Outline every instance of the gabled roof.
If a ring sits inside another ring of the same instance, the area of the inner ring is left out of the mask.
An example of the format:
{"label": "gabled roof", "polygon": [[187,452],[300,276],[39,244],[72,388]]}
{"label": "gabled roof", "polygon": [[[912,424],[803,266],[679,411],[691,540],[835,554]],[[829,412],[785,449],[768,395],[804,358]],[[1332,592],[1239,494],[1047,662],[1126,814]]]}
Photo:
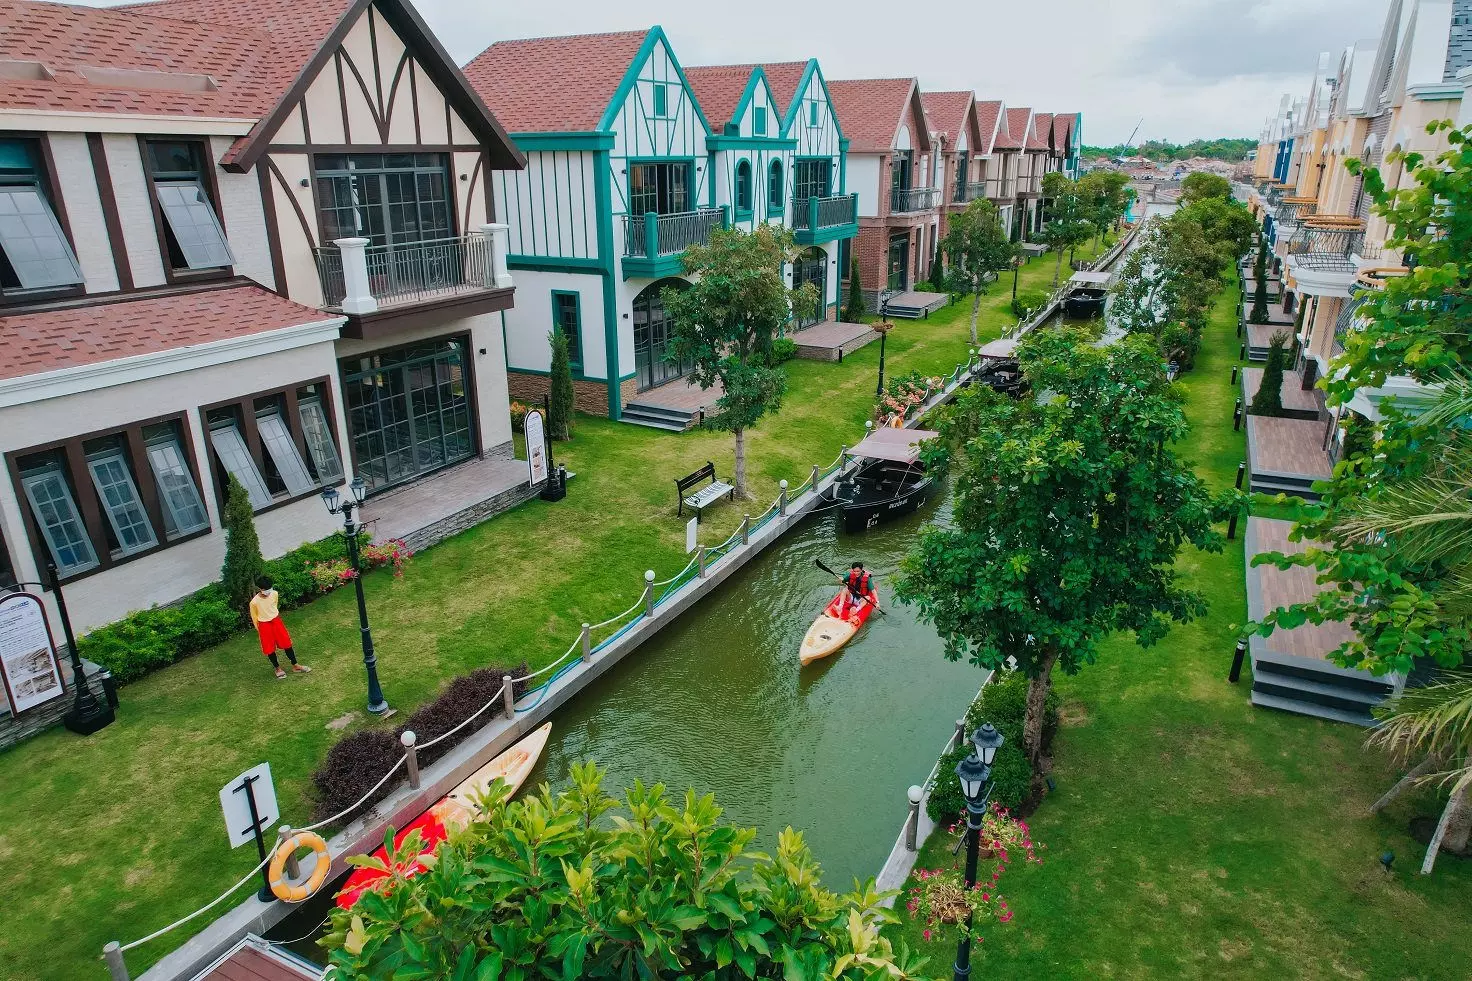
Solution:
{"label": "gabled roof", "polygon": [[464,72],[474,90],[497,110],[499,118],[511,132],[595,132],[626,76],[658,28],[639,31],[502,41],[491,45],[464,67]]}
{"label": "gabled roof", "polygon": [[818,74],[816,58],[803,62],[795,62],[763,63],[761,66],[780,112],[785,117],[790,114],[795,99],[802,88],[804,79],[811,73]]}
{"label": "gabled roof", "polygon": [[980,101],[976,102],[976,111],[981,140],[977,148],[977,152],[983,154],[989,154],[992,150],[1003,114],[1002,109],[1003,105],[1001,101]]}
{"label": "gabled roof", "polygon": [[1022,149],[1029,131],[1032,114],[1031,108],[1007,108],[993,149],[1018,150]]}
{"label": "gabled roof", "polygon": [[1073,148],[1073,142],[1079,117],[1079,113],[1066,113],[1053,116],[1052,138],[1055,151],[1061,153]]}
{"label": "gabled roof", "polygon": [[0,380],[229,340],[290,327],[328,322],[342,319],[299,304],[254,284],[154,296],[121,302],[101,303],[0,316]]}
{"label": "gabled roof", "polygon": [[[716,132],[722,132],[727,125],[735,122],[738,114],[758,86],[765,84],[765,74],[758,65],[687,67],[685,74],[697,101]],[[777,118],[771,121],[768,135],[775,137],[779,134],[783,109],[776,104],[774,96],[773,110]]]}
{"label": "gabled roof", "polygon": [[407,44],[416,48],[423,66],[490,153],[493,167],[521,167],[525,163],[491,114],[470,89],[435,37],[406,0],[159,0],[104,9],[15,0],[0,0],[0,59],[40,63],[33,79],[0,78],[0,108],[255,119],[251,132],[236,141],[221,162],[230,170],[247,171],[296,101],[364,10],[373,3]]}
{"label": "gabled roof", "polygon": [[1050,150],[1052,146],[1051,142],[1053,114],[1049,113],[1034,113],[1033,124],[1029,132],[1026,148],[1030,150]]}
{"label": "gabled roof", "polygon": [[955,149],[963,130],[968,130],[968,146],[974,146],[977,141],[977,134],[973,125],[972,108],[975,102],[974,92],[965,91],[948,91],[944,92],[922,92],[922,101],[928,118],[934,130],[944,135],[948,149]]}
{"label": "gabled roof", "polygon": [[850,150],[856,152],[884,153],[893,148],[900,126],[905,123],[910,126],[914,147],[924,150],[930,149],[929,134],[924,123],[924,109],[920,101],[917,81],[913,78],[827,81],[829,95],[845,135],[850,141]]}

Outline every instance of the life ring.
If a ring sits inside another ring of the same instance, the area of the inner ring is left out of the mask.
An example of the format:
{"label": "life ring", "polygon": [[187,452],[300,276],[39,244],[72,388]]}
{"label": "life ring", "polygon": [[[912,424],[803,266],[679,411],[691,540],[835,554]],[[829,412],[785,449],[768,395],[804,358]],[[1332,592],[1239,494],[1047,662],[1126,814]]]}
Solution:
{"label": "life ring", "polygon": [[[319,891],[330,873],[332,862],[326,843],[322,837],[312,832],[298,832],[280,844],[273,855],[268,871],[268,880],[273,894],[279,899],[289,902],[302,902]],[[309,877],[302,882],[292,883],[286,879],[285,868],[289,858],[299,849],[304,847],[311,849],[318,859]]]}

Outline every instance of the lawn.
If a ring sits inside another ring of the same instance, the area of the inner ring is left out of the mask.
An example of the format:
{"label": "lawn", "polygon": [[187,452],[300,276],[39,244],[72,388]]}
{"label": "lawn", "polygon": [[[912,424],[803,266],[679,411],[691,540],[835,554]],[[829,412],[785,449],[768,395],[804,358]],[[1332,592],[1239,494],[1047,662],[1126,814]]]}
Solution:
{"label": "lawn", "polygon": [[[1405,834],[1409,817],[1440,810],[1427,793],[1371,818],[1367,808],[1399,774],[1381,753],[1363,750],[1363,730],[1250,706],[1248,674],[1237,687],[1225,681],[1235,636],[1233,626],[1245,620],[1244,558],[1240,538],[1222,554],[1187,553],[1179,564],[1212,604],[1206,619],[1175,629],[1163,644],[1144,651],[1122,636],[1103,643],[1098,663],[1061,682],[1063,727],[1054,746],[1056,787],[1031,820],[1034,836],[1047,845],[1043,866],[1009,870],[1003,890],[1017,917],[1009,924],[986,924],[972,966],[978,977],[1467,978],[1472,924],[1472,863],[1443,857],[1430,877],[1418,874],[1424,849]],[[1183,379],[1193,434],[1182,450],[1215,487],[1228,486],[1243,455],[1243,435],[1232,430],[1230,370],[1239,346],[1234,336],[1236,284],[1221,299],[1197,367]],[[956,943],[924,943],[915,923],[896,931],[932,956],[931,974],[948,974]],[[920,867],[941,867],[952,862],[943,832],[923,848]],[[1376,859],[1388,848],[1398,856],[1392,874],[1384,872]]]}
{"label": "lawn", "polygon": [[[269,760],[286,822],[304,825],[312,811],[309,776],[341,733],[366,724],[363,674],[351,591],[339,591],[287,616],[299,653],[314,673],[275,682],[249,634],[125,687],[117,723],[85,740],[58,729],[0,755],[0,862],[6,870],[0,917],[0,978],[103,976],[99,952],[108,939],[126,942],[153,931],[211,899],[255,865],[253,848],[228,851],[218,803],[219,787],[250,766]],[[533,501],[415,557],[401,581],[381,572],[365,578],[383,689],[401,718],[455,676],[484,665],[545,664],[565,651],[583,621],[599,622],[635,602],[647,567],[666,579],[685,565],[683,522],[675,517],[674,479],[713,459],[720,474],[730,474],[734,453],[729,435],[700,432],[677,436],[592,418],[579,418],[574,442],[558,447],[558,459],[578,474],[562,503]],[[855,444],[872,407],[879,352],[876,343],[836,364],[799,361],[789,364],[790,391],[782,412],[748,435],[748,472],[756,502],[722,505],[708,510],[702,540],[713,543],[731,534],[743,509],[759,514],[776,495],[779,479],[801,484],[814,463],[832,463],[840,443]],[[961,302],[920,321],[901,322],[887,340],[887,372],[940,374],[966,358],[969,302]],[[984,299],[980,327],[985,341],[1012,324],[1009,282]],[[188,928],[128,955],[135,974],[188,937]],[[1034,261],[1022,270],[1022,289],[1047,286],[1053,263]]]}

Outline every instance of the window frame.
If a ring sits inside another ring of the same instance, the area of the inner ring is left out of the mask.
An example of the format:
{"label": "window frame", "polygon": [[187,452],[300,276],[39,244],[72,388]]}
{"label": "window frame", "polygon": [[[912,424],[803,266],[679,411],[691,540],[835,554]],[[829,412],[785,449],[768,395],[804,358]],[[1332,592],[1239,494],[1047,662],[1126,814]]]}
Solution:
{"label": "window frame", "polygon": [[169,240],[170,227],[159,198],[157,187],[160,180],[169,181],[178,179],[158,177],[154,167],[149,145],[153,143],[187,143],[195,146],[200,153],[201,165],[200,185],[209,200],[226,246],[229,252],[229,233],[222,207],[215,162],[209,139],[198,135],[180,135],[148,134],[138,136],[138,151],[145,178],[163,273],[168,284],[188,283],[231,278],[235,275],[236,258],[231,251],[232,263],[225,266],[194,270],[187,268],[175,269],[170,259]]}
{"label": "window frame", "polygon": [[[56,171],[48,133],[43,132],[18,130],[0,133],[2,139],[34,142],[40,159],[40,171],[35,182],[61,229],[64,240],[81,269],[75,246],[75,239],[63,199],[56,181]],[[48,301],[85,295],[85,270],[81,270],[84,282],[74,286],[36,291],[0,291],[0,306],[16,306],[34,303],[43,296]]]}
{"label": "window frame", "polygon": [[[299,457],[304,463],[310,458],[301,423],[298,390],[310,386],[319,388],[317,399],[323,410],[343,474],[334,480],[320,481],[302,494],[279,496],[273,495],[270,504],[252,511],[257,517],[298,501],[319,495],[324,487],[338,487],[346,485],[352,462],[338,443],[338,426],[333,398],[335,390],[331,376],[319,376],[301,380],[286,386],[275,387],[200,406],[195,412],[208,450],[214,452],[208,415],[215,410],[230,408],[235,410],[238,429],[257,473],[265,480],[265,446],[257,425],[255,401],[275,396],[282,400],[282,415]],[[211,489],[218,513],[223,514],[225,503],[219,461],[212,456],[208,461]],[[297,419],[297,426],[290,425],[290,419]]]}
{"label": "window frame", "polygon": [[810,127],[817,127],[821,125],[819,118],[819,111],[820,103],[818,99],[809,100],[808,106],[809,106],[807,125]]}
{"label": "window frame", "polygon": [[765,107],[761,106],[754,106],[752,109],[752,131],[754,136],[763,137],[767,136],[767,111]]}
{"label": "window frame", "polygon": [[[569,350],[569,364],[575,376],[581,377],[583,369],[583,357],[581,303],[581,293],[575,290],[551,289],[551,296],[553,328],[575,340],[576,352]],[[561,301],[562,297],[571,297],[573,301],[574,332],[569,336],[561,321]]]}
{"label": "window frame", "polygon": [[664,82],[654,82],[652,86],[651,103],[651,117],[656,118],[668,118],[668,84]]}
{"label": "window frame", "polygon": [[[738,218],[749,218],[753,211],[752,167],[749,159],[744,157],[738,160],[733,171],[733,211]],[[745,201],[743,205],[743,174],[744,180]]]}
{"label": "window frame", "polygon": [[[57,570],[64,583],[91,576],[213,532],[215,519],[205,502],[203,483],[188,412],[183,410],[5,452],[5,466],[21,506],[22,522],[38,573],[43,575],[51,556],[48,543],[25,489],[19,460],[39,454],[52,454],[60,457],[62,470],[97,564],[69,575]],[[120,437],[125,448],[124,458],[142,507],[156,538],[154,546],[114,557],[106,546],[108,517],[96,491],[84,443],[108,437]],[[159,486],[148,457],[144,430],[162,424],[175,424],[184,464],[198,491],[207,521],[205,527],[170,538],[166,533]]]}
{"label": "window frame", "polygon": [[769,164],[767,170],[767,213],[769,217],[779,216],[783,214],[786,204],[786,196],[785,168],[780,157],[776,157]]}

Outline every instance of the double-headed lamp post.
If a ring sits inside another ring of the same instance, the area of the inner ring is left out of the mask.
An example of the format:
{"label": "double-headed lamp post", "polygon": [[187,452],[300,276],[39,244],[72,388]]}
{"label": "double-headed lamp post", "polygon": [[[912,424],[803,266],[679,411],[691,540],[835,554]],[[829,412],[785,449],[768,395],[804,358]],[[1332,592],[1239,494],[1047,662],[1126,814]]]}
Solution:
{"label": "double-headed lamp post", "polygon": [[355,514],[361,507],[366,496],[366,485],[361,477],[354,477],[349,486],[351,497],[344,497],[333,487],[324,487],[321,497],[329,512],[334,515],[342,514],[344,521],[343,532],[346,538],[350,566],[352,570],[358,609],[363,657],[368,683],[368,712],[379,716],[390,710],[382,692],[376,670],[376,658],[370,629],[362,580],[358,536],[361,526],[355,519]]}
{"label": "double-headed lamp post", "polygon": [[880,334],[881,340],[879,363],[878,382],[876,390],[876,398],[882,398],[884,394],[885,344],[888,332],[893,329],[894,324],[888,320],[888,309],[891,299],[896,295],[896,291],[886,290],[881,292],[879,299],[881,321],[873,325],[873,329]]}
{"label": "double-headed lamp post", "polygon": [[[998,730],[989,723],[984,723],[971,734],[972,752],[957,765],[956,772],[967,807],[967,855],[965,877],[965,886],[969,893],[976,884],[979,849],[979,835],[988,799],[992,788],[991,769],[997,750],[1004,744],[1004,738]],[[954,981],[968,981],[970,970],[970,934],[973,916],[968,907],[965,929],[961,935],[953,974]]]}

